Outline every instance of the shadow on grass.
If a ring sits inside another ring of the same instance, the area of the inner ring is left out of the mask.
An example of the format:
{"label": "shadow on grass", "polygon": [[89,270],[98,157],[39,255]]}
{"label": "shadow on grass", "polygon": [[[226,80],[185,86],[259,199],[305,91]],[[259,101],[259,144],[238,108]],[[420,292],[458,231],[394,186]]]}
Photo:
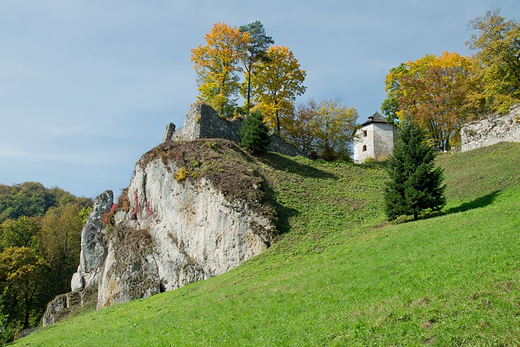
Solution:
{"label": "shadow on grass", "polygon": [[[279,235],[286,233],[290,231],[290,225],[289,220],[291,217],[299,215],[300,211],[280,204],[280,203],[276,202],[275,196],[276,192],[274,191],[272,187],[268,186],[266,190],[268,200],[269,200],[271,205],[274,207],[276,215],[276,228]],[[265,177],[263,182],[266,182]]]}
{"label": "shadow on grass", "polygon": [[289,221],[290,217],[296,216],[300,214],[300,212],[292,208],[289,208],[276,203],[275,205],[275,209],[277,214],[276,229],[278,230],[279,234],[283,234],[289,232],[291,227]]}
{"label": "shadow on grass", "polygon": [[500,191],[496,191],[478,198],[472,201],[467,202],[455,207],[453,207],[445,211],[438,213],[441,215],[445,215],[462,212],[477,208],[485,207],[493,203],[496,198],[499,195]]}
{"label": "shadow on grass", "polygon": [[297,174],[306,177],[328,179],[332,178],[336,178],[336,176],[330,173],[325,172],[317,169],[311,166],[299,163],[289,158],[287,158],[277,153],[269,152],[260,159],[266,164],[277,170],[284,171],[294,174]]}
{"label": "shadow on grass", "polygon": [[[497,196],[499,195],[500,191],[496,191],[491,193],[475,199],[471,201],[463,203],[459,206],[453,207],[443,211],[435,211],[421,215],[419,216],[418,220],[424,220],[442,216],[457,213],[463,212],[474,209],[478,208],[485,207],[493,203]],[[401,216],[389,223],[394,224],[400,224],[412,222],[416,221],[411,216],[407,215],[408,216]],[[388,222],[383,222],[382,224],[383,226]]]}

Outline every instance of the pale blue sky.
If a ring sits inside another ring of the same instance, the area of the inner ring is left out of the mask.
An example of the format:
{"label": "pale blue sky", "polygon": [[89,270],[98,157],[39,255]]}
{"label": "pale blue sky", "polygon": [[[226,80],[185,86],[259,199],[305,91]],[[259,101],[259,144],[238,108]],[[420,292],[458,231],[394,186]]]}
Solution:
{"label": "pale blue sky", "polygon": [[415,60],[427,54],[440,54],[445,50],[467,55],[471,53],[464,44],[472,34],[467,25],[470,20],[494,8],[501,8],[503,16],[518,19],[520,15],[520,0],[440,0],[434,1],[402,0],[398,1],[278,0],[251,1],[243,0],[199,1],[175,0],[0,0],[0,183],[8,185],[36,180],[48,187],[59,186],[76,195],[94,197],[109,188],[117,195],[129,184],[135,163],[143,153],[160,143],[166,123],[173,122],[181,126],[190,103],[196,101],[197,87],[189,50],[204,42],[204,36],[216,21],[238,26],[259,20],[278,45],[289,46],[307,73],[307,93],[296,101],[304,102],[311,97],[317,100],[339,97],[348,105],[357,108],[361,122],[378,109],[385,97],[384,79],[390,68],[408,60]]}

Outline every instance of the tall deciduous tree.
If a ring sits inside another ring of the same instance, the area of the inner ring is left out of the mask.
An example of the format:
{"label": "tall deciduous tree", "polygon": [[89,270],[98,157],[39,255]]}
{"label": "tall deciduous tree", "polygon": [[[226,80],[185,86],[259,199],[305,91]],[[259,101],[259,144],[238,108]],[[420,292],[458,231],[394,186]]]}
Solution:
{"label": "tall deciduous tree", "polygon": [[305,71],[301,69],[298,61],[294,56],[293,52],[286,47],[282,46],[271,46],[267,54],[268,61],[262,61],[257,64],[251,81],[254,94],[253,100],[257,103],[257,107],[261,110],[270,128],[275,130],[277,134],[280,134],[281,126],[281,118],[284,116],[292,116],[294,109],[294,104],[295,97],[304,93],[306,88],[303,84],[306,75]]}
{"label": "tall deciduous tree", "polygon": [[27,328],[32,323],[36,323],[30,318],[39,318],[39,312],[41,304],[38,300],[38,296],[44,285],[44,279],[47,272],[48,266],[44,260],[36,254],[35,250],[25,247],[11,247],[4,250],[0,255],[0,292],[4,293],[3,299],[9,321],[12,322],[21,321],[23,329]]}
{"label": "tall deciduous tree", "polygon": [[230,26],[224,23],[215,23],[210,33],[205,35],[206,46],[201,45],[191,50],[192,53],[191,60],[198,75],[199,94],[198,98],[212,106],[219,114],[227,117],[231,116],[236,105],[237,96],[239,89],[239,84],[240,62],[244,60],[247,54],[247,48],[250,38],[249,33],[245,32],[241,32],[238,28]]}
{"label": "tall deciduous tree", "polygon": [[13,221],[9,220],[5,221],[0,228],[0,251],[9,247],[27,247],[35,249],[37,244],[37,236],[41,229],[40,225],[34,217],[29,217],[23,216]]}
{"label": "tall deciduous tree", "polygon": [[350,158],[350,150],[356,127],[356,122],[358,117],[358,113],[353,107],[349,107],[345,105],[338,100],[324,100],[317,105],[317,116],[314,123],[316,146],[326,160],[346,159]]}
{"label": "tall deciduous tree", "polygon": [[500,112],[507,112],[511,105],[520,101],[520,24],[515,20],[508,20],[504,17],[500,16],[500,10],[496,10],[486,12],[485,16],[476,18],[470,22],[470,28],[479,32],[471,36],[470,40],[466,43],[472,49],[477,51],[476,55],[477,67],[476,73],[478,77],[482,79],[482,84],[484,88],[483,95],[491,108]]}
{"label": "tall deciduous tree", "polygon": [[453,144],[457,144],[460,140],[459,130],[462,124],[475,116],[476,110],[468,100],[467,96],[474,87],[471,77],[472,65],[471,60],[456,53],[445,52],[440,56],[428,55],[416,61],[412,61],[391,70],[385,81],[388,98],[383,104],[382,109],[391,119],[395,114],[401,118],[411,115],[417,123],[427,131],[427,135],[433,146],[439,150],[449,150]]}
{"label": "tall deciduous tree", "polygon": [[51,288],[54,294],[66,292],[70,286],[70,280],[79,263],[79,258],[81,243],[81,230],[83,226],[83,221],[80,213],[82,209],[76,204],[70,203],[61,209],[52,208],[47,212],[42,221],[42,228],[39,236],[40,252],[46,261],[53,268]]}
{"label": "tall deciduous tree", "polygon": [[247,45],[247,53],[244,57],[243,62],[245,73],[245,80],[243,84],[242,91],[243,96],[246,100],[245,106],[248,111],[251,107],[251,76],[253,72],[253,68],[256,63],[260,61],[268,62],[267,51],[270,45],[274,44],[274,41],[271,36],[266,36],[265,29],[260,21],[256,21],[249,24],[239,27],[240,32],[248,32],[250,39]]}
{"label": "tall deciduous tree", "polygon": [[305,104],[299,106],[293,118],[288,118],[282,131],[282,135],[289,142],[294,145],[305,153],[316,151],[318,155],[327,160],[344,159],[349,159],[351,146],[356,126],[358,115],[357,111],[352,107],[347,106],[337,99],[332,99],[324,100],[318,103],[312,99]]}
{"label": "tall deciduous tree", "polygon": [[281,135],[285,140],[297,148],[303,153],[308,154],[316,150],[314,125],[316,117],[316,109],[312,106],[316,103],[311,100],[307,103],[298,105],[294,113],[293,117],[286,119]]}
{"label": "tall deciduous tree", "polygon": [[386,118],[389,123],[395,123],[395,121],[399,119],[399,114],[400,108],[399,103],[399,99],[404,93],[403,89],[401,86],[401,81],[404,76],[408,75],[408,69],[407,64],[402,63],[398,66],[390,69],[390,73],[386,76],[385,85],[385,89],[387,92],[387,99],[384,100],[382,104],[381,109]]}
{"label": "tall deciduous tree", "polygon": [[398,139],[388,163],[388,170],[389,180],[384,191],[385,205],[385,211],[388,218],[392,220],[402,215],[412,215],[416,220],[419,214],[426,210],[440,210],[445,204],[443,177],[442,169],[435,167],[435,152],[427,143],[424,131],[410,119],[401,122]]}

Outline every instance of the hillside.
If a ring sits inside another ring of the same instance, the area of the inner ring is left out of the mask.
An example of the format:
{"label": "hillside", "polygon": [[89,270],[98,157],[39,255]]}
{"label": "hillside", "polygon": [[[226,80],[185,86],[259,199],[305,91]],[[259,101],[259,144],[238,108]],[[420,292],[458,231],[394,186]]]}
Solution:
{"label": "hillside", "polygon": [[439,163],[445,168],[448,205],[439,217],[395,225],[383,221],[381,190],[385,178],[384,165],[359,166],[347,163],[313,162],[303,158],[294,159],[272,154],[251,164],[269,184],[268,193],[279,215],[278,228],[283,232],[268,250],[226,274],[152,297],[81,315],[41,330],[19,341],[16,345],[277,345],[413,344],[458,345],[519,344],[520,278],[519,212],[520,207],[519,144],[503,144],[464,153],[439,156]]}

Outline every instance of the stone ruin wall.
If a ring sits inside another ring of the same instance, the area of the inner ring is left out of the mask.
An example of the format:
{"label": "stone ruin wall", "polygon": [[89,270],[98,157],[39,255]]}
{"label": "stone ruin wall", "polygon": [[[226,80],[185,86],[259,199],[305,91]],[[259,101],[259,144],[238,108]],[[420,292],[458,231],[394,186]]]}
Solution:
{"label": "stone ruin wall", "polygon": [[466,124],[461,128],[461,150],[462,152],[482,147],[484,147],[496,144],[500,142],[520,142],[520,103],[511,108],[509,113],[503,116],[493,115],[484,119]]}
{"label": "stone ruin wall", "polygon": [[[198,104],[191,108],[185,118],[185,122],[182,128],[177,129],[173,123],[168,124],[162,142],[180,140],[191,140],[201,138],[220,138],[230,140],[240,144],[240,137],[239,135],[243,120],[237,119],[230,121],[221,118],[215,110],[208,105],[204,104]],[[305,155],[293,146],[287,143],[277,135],[272,135],[270,144],[268,147],[268,151],[280,153],[286,155],[292,156]]]}

